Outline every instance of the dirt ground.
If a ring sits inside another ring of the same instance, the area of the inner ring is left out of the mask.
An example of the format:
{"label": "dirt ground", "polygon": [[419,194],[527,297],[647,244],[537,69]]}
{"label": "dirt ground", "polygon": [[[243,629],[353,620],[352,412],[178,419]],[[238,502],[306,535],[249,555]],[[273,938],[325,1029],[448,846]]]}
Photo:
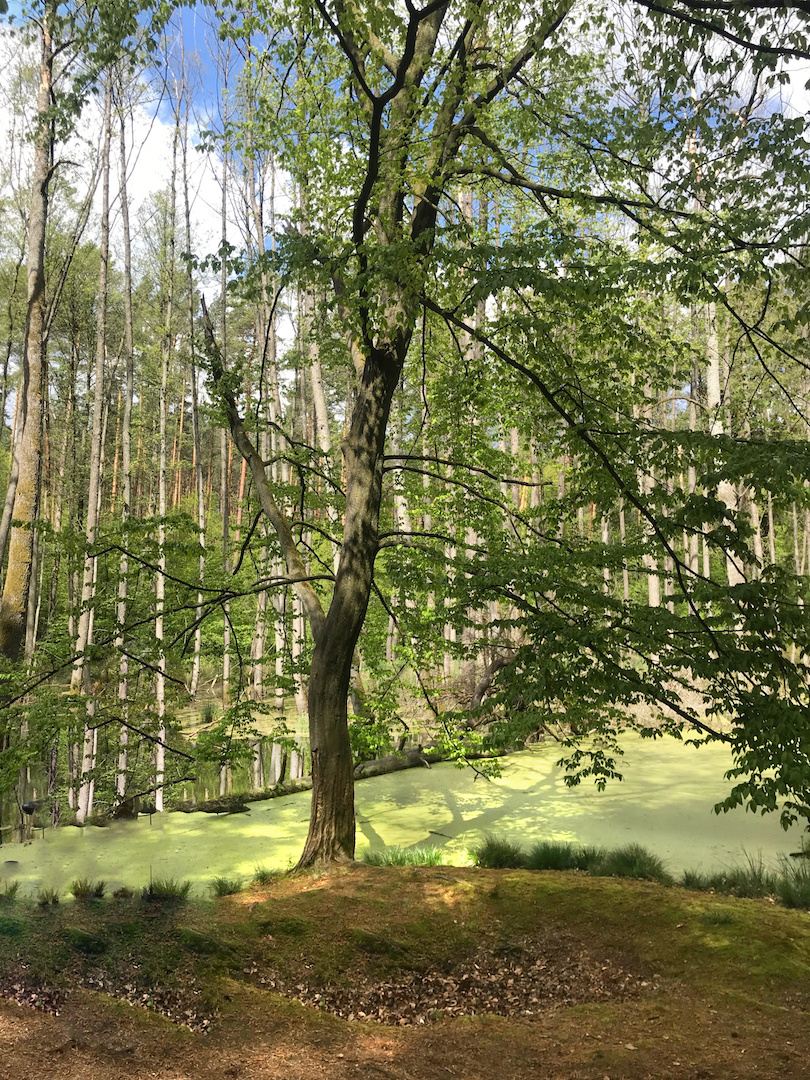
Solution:
{"label": "dirt ground", "polygon": [[[307,972],[317,968],[319,948],[326,953],[344,929],[335,923],[340,911],[356,927],[352,932],[368,955],[380,930],[390,923],[392,902],[411,917],[421,904],[427,918],[453,890],[433,876],[363,870],[305,886],[287,885],[271,899],[260,893],[236,899],[218,910],[219,925],[239,927],[272,911],[304,912],[321,927],[311,941],[291,947],[294,960],[277,979],[259,952],[239,970],[217,975],[217,1008],[205,1030],[196,1030],[121,998],[74,984],[39,1011],[12,999],[0,1000],[0,1077],[4,1080],[218,1080],[312,1080],[363,1077],[402,1080],[732,1080],[810,1080],[810,968],[810,918],[805,913],[773,911],[751,902],[725,900],[718,914],[694,894],[623,882],[602,893],[592,882],[567,884],[566,875],[552,875],[544,893],[527,875],[459,872],[458,888],[480,892],[464,911],[468,917],[489,915],[496,890],[502,907],[490,934],[485,917],[474,924],[478,945],[457,964],[420,964],[412,970],[401,959],[380,979],[377,961],[329,987],[307,985]],[[548,912],[556,932],[528,935],[517,914],[528,906]],[[354,1018],[374,1012],[381,1009],[386,1023]],[[671,943],[660,938],[661,926],[671,926]],[[566,913],[564,932],[555,922]]]}
{"label": "dirt ground", "polygon": [[734,1024],[734,1017],[700,1008],[699,1017],[686,1010],[679,1030],[666,1030],[652,1002],[624,1007],[608,1016],[584,1006],[543,1019],[519,1020],[488,1016],[451,1020],[420,1029],[302,1018],[305,1006],[279,1012],[265,1002],[240,999],[238,1011],[217,1023],[209,1034],[196,1034],[134,1008],[98,1000],[97,995],[82,993],[72,996],[58,1017],[6,1002],[0,1005],[0,1061],[5,1080],[115,1080],[155,1078],[162,1080],[216,1080],[240,1077],[252,1080],[340,1080],[358,1076],[399,1080],[437,1080],[441,1078],[539,1080],[654,1080],[677,1077],[681,1080],[789,1080],[810,1077],[806,1023],[796,1025],[788,1015],[761,1016],[759,1023]]}

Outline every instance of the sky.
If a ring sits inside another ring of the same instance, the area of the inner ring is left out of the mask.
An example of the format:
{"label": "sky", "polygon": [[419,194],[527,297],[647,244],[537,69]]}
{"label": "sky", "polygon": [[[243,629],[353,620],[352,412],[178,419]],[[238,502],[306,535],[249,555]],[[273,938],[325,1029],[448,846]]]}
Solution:
{"label": "sky", "polygon": [[[129,134],[132,149],[131,168],[128,185],[136,219],[138,207],[145,205],[153,194],[167,187],[170,179],[173,120],[169,96],[160,94],[159,77],[174,79],[180,70],[181,39],[175,35],[171,53],[155,78],[153,73],[152,87],[135,109]],[[174,25],[182,27],[182,48],[191,75],[194,114],[191,124],[191,142],[199,143],[199,129],[208,125],[208,117],[216,116],[218,105],[217,77],[213,56],[216,28],[211,10],[199,5],[178,10],[173,17]],[[197,255],[214,252],[219,246],[221,227],[220,222],[221,187],[218,175],[219,164],[215,156],[192,150],[188,159],[192,200],[192,216]],[[775,97],[770,107],[805,115],[810,111],[810,92],[805,85],[810,79],[810,62],[794,62],[790,83],[781,90],[781,101]],[[86,130],[97,127],[98,105],[92,103],[85,108]],[[236,216],[231,212],[228,228],[230,242],[240,244]],[[9,112],[0,108],[0,141],[9,131]],[[0,68],[7,49],[3,47],[7,33],[0,22]],[[9,10],[19,18],[22,0],[10,0]],[[283,215],[289,204],[282,199],[277,212]],[[283,189],[283,177],[278,186]]]}

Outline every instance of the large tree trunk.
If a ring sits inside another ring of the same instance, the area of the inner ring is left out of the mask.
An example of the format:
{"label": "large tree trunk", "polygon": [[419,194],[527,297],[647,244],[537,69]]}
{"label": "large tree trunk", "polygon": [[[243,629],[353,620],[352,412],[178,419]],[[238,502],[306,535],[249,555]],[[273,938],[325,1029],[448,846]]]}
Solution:
{"label": "large tree trunk", "polygon": [[403,334],[395,344],[371,350],[365,364],[350,429],[342,447],[347,483],[343,541],[332,601],[326,615],[311,583],[286,519],[275,500],[263,461],[247,434],[234,399],[224,383],[221,357],[206,308],[202,306],[214,380],[223,396],[233,441],[248,465],[261,506],[278,537],[289,576],[309,620],[314,646],[308,693],[310,744],[312,759],[313,793],[309,833],[298,867],[324,862],[353,860],[355,839],[352,756],[348,731],[347,704],[355,646],[364,621],[372,585],[373,566],[377,551],[384,443],[392,396],[397,385],[409,337]]}
{"label": "large tree trunk", "polygon": [[353,859],[355,844],[353,766],[348,730],[347,705],[355,647],[366,615],[377,548],[384,443],[392,396],[397,384],[404,354],[392,346],[387,351],[375,350],[367,359],[351,427],[343,446],[347,490],[343,541],[335,589],[323,630],[317,637],[310,671],[308,706],[313,788],[309,834],[297,867],[305,867],[315,863]]}

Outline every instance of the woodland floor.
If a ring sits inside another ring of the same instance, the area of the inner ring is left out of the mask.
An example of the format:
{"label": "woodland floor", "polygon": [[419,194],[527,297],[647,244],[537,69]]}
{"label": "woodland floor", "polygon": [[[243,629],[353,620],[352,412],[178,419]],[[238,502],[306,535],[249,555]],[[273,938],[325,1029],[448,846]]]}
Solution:
{"label": "woodland floor", "polygon": [[370,1078],[397,1080],[542,1078],[546,1080],[726,1080],[810,1080],[810,914],[784,910],[764,901],[733,900],[643,883],[566,874],[444,868],[357,868],[316,877],[294,876],[216,902],[154,907],[135,898],[41,909],[18,902],[0,909],[0,1076],[7,1080],[117,1080],[156,1077],[162,1080]]}

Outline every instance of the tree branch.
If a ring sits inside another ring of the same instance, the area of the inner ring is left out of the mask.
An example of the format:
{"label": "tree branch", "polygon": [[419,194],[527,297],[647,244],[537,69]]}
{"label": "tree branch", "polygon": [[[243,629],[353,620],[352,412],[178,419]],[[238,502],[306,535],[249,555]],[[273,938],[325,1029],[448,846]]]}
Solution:
{"label": "tree branch", "polygon": [[309,575],[295,543],[289,524],[276,501],[261,458],[248,436],[238,412],[233,394],[227,386],[221,356],[205,301],[204,296],[201,300],[205,338],[208,348],[214,386],[222,398],[232,437],[237,448],[249,467],[262,509],[267,516],[278,537],[288,574],[293,581],[293,586],[305,610],[316,642],[320,639],[325,625],[325,614],[317,593],[309,582]]}

